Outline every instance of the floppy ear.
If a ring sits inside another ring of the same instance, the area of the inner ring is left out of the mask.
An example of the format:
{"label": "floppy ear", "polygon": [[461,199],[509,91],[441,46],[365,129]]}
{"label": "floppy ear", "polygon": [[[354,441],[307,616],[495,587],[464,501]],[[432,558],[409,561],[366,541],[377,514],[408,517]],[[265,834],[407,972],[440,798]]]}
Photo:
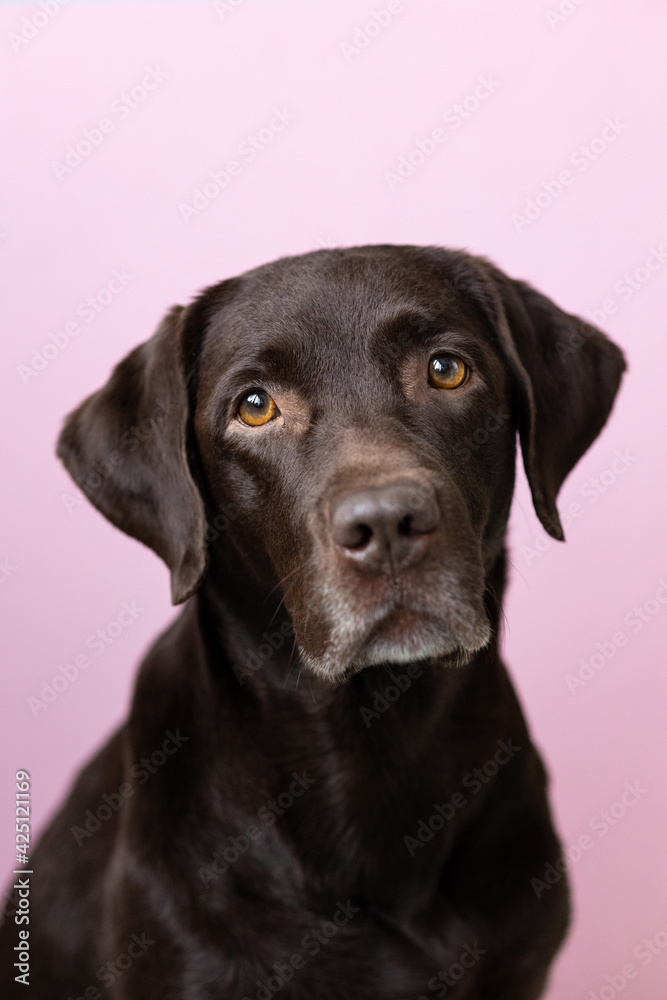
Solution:
{"label": "floppy ear", "polygon": [[187,443],[189,411],[187,387],[185,329],[190,307],[172,307],[152,338],[132,351],[114,370],[107,384],[87,399],[67,419],[58,442],[57,453],[82,491],[114,525],[153,549],[163,559],[171,571],[172,603],[181,603],[194,592],[204,572],[206,560],[204,504],[188,463]]}
{"label": "floppy ear", "polygon": [[515,380],[515,406],[524,464],[537,514],[548,533],[559,540],[565,539],[556,504],[556,498],[564,479],[599,434],[611,411],[626,364],[622,351],[598,329],[576,316],[565,313],[549,299],[524,282],[512,280],[489,264],[490,273],[497,291],[498,332]]}

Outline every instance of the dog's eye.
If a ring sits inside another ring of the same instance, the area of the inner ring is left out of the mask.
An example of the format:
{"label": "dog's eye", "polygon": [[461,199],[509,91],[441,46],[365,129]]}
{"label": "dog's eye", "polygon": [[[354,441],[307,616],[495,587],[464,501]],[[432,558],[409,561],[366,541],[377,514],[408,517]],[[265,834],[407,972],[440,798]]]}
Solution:
{"label": "dog's eye", "polygon": [[238,407],[238,415],[242,422],[251,426],[260,426],[266,424],[277,416],[279,411],[275,402],[269,394],[263,390],[258,389],[252,391],[242,398]]}
{"label": "dog's eye", "polygon": [[429,364],[429,379],[432,385],[441,389],[455,389],[463,383],[467,374],[467,368],[462,359],[452,354],[444,353],[433,357]]}

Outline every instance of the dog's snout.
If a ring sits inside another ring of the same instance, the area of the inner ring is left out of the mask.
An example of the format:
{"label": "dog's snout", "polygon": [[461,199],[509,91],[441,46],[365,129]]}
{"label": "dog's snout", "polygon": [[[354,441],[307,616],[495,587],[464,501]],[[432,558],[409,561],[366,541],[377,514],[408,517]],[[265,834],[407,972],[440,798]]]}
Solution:
{"label": "dog's snout", "polygon": [[433,490],[417,482],[400,482],[386,485],[369,487],[345,494],[336,501],[331,510],[331,537],[343,555],[356,563],[360,569],[372,572],[394,571],[418,562],[428,549],[440,520],[440,512]]}

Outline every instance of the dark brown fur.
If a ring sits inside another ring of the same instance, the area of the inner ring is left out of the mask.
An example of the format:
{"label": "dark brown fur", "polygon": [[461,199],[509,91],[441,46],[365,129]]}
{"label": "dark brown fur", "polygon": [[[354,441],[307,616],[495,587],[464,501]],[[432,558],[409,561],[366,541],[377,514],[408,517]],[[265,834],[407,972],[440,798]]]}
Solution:
{"label": "dark brown fur", "polygon": [[[545,774],[498,651],[506,564],[504,541],[513,488],[517,430],[537,512],[548,533],[563,538],[555,503],[561,482],[601,430],[610,412],[624,366],[622,354],[603,334],[477,257],[433,248],[378,246],[319,252],[276,262],[206,290],[190,307],[172,309],[155,335],[118,365],[108,383],[67,419],[58,453],[89,498],[114,524],[153,548],[171,569],[173,600],[187,602],[179,619],[155,644],[141,665],[129,721],[86,768],[34,853],[30,933],[32,963],[30,997],[41,1000],[100,995],[118,1000],[255,1000],[414,1000],[450,995],[471,1000],[536,1000],[569,921],[565,879],[538,898],[529,881],[561,855],[547,803]],[[344,499],[410,482],[439,522],[400,565],[359,564],[332,540],[331,521]],[[79,846],[71,829],[133,775],[132,765],[160,749],[169,731],[186,740]],[[234,399],[258,385],[277,397],[283,422],[250,431],[234,420]],[[445,349],[467,358],[473,375],[460,391],[447,392],[427,385],[428,358]],[[10,914],[0,934],[2,983],[13,983],[10,953],[18,934]],[[134,933],[146,946],[110,983],[97,972],[127,952]],[[457,805],[433,837],[414,846],[437,805]],[[478,788],[468,776],[494,759],[501,742],[514,750]],[[128,432],[151,417],[150,432],[141,445]],[[377,701],[390,685],[394,702]]]}

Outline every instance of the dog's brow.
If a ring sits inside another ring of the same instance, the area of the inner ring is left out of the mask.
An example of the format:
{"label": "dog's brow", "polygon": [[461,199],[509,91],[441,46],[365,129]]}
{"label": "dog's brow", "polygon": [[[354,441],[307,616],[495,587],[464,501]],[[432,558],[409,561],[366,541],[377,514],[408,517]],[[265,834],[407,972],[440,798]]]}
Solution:
{"label": "dog's brow", "polygon": [[251,356],[246,355],[228,367],[222,380],[223,392],[240,391],[251,385],[260,383],[284,384],[288,385],[293,383],[297,366],[297,359],[296,354],[285,347],[279,348],[274,345],[266,345]]}
{"label": "dog's brow", "polygon": [[276,373],[266,366],[258,362],[249,361],[244,358],[244,363],[236,367],[232,367],[223,375],[221,386],[225,392],[231,392],[267,382],[283,381],[276,377]]}
{"label": "dog's brow", "polygon": [[436,333],[439,328],[438,318],[434,315],[417,309],[406,307],[388,316],[382,318],[378,324],[378,333],[393,338],[400,336],[418,343],[430,334]]}
{"label": "dog's brow", "polygon": [[459,352],[484,369],[488,363],[487,352],[478,337],[472,336],[468,324],[462,321],[461,317],[453,318],[412,311],[405,311],[382,320],[377,331],[379,338],[398,344],[408,354],[439,349],[445,351]]}

